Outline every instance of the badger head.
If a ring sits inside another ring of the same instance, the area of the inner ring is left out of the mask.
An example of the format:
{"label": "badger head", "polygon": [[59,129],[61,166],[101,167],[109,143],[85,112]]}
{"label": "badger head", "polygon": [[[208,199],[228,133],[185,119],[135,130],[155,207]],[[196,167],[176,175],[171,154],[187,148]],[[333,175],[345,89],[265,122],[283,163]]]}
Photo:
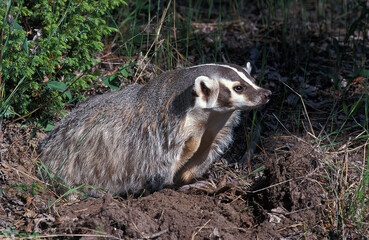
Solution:
{"label": "badger head", "polygon": [[224,112],[239,110],[248,110],[256,108],[268,102],[271,95],[271,91],[260,87],[255,84],[255,79],[250,75],[251,67],[249,63],[248,63],[245,68],[230,64],[206,64],[197,66],[199,74],[196,78],[194,84],[194,91],[196,95],[195,103],[195,107],[211,109],[215,111]]}

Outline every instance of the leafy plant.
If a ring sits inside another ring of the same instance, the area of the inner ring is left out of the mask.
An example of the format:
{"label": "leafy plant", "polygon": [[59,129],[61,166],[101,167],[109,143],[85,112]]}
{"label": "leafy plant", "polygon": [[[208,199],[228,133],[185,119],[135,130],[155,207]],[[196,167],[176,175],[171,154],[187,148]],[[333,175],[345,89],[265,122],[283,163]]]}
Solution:
{"label": "leafy plant", "polygon": [[118,68],[118,71],[117,71],[113,74],[109,76],[104,78],[102,82],[111,89],[113,90],[117,90],[121,87],[123,78],[127,78],[131,76],[132,74],[126,70],[130,66],[128,65],[123,65],[123,66]]}
{"label": "leafy plant", "polygon": [[113,9],[125,3],[123,0],[105,0],[91,1],[65,0],[52,2],[45,0],[31,0],[27,1],[21,0],[11,1],[0,1],[1,48],[0,63],[0,87],[1,93],[0,118],[16,113],[22,115],[29,114],[43,104],[45,110],[37,114],[44,118],[50,116],[61,109],[65,103],[73,101],[81,97],[77,94],[82,90],[88,88],[97,75],[89,69],[100,61],[94,54],[102,51],[104,46],[101,41],[102,37],[108,35],[118,29],[108,26],[106,18]]}

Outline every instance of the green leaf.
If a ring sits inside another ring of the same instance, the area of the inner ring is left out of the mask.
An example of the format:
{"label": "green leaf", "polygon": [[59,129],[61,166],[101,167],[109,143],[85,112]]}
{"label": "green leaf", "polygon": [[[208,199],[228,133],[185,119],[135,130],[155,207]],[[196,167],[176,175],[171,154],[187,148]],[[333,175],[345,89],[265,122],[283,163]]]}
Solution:
{"label": "green leaf", "polygon": [[42,128],[46,131],[51,131],[54,127],[55,126],[48,121],[46,127]]}
{"label": "green leaf", "polygon": [[335,51],[337,52],[335,53],[339,53],[340,48],[339,50],[339,44],[336,38],[332,38]]}
{"label": "green leaf", "polygon": [[23,47],[27,54],[28,56],[29,52],[27,38],[24,38],[23,43]]}
{"label": "green leaf", "polygon": [[369,70],[368,69],[364,69],[364,67],[361,71],[361,76],[366,78],[369,77]]}
{"label": "green leaf", "polygon": [[13,25],[15,29],[19,30],[23,30],[23,29],[18,23],[14,23]]}
{"label": "green leaf", "polygon": [[64,82],[52,81],[50,82],[48,82],[47,85],[51,90],[56,90],[60,92],[64,92],[64,93],[68,98],[70,100],[72,99],[72,95],[70,90],[68,89],[67,91],[67,86]]}
{"label": "green leaf", "polygon": [[110,83],[111,79],[111,75],[110,77],[105,77],[102,82],[106,85],[111,89],[114,90],[118,90],[119,88],[117,86],[113,85]]}
{"label": "green leaf", "polygon": [[62,82],[54,81],[50,81],[52,82],[48,82],[47,85],[51,90],[57,90],[61,92],[65,91],[67,88],[66,84]]}
{"label": "green leaf", "polygon": [[366,78],[369,77],[369,70],[361,67],[360,68],[356,68],[352,73],[348,74],[349,77],[354,78],[358,77],[362,77]]}
{"label": "green leaf", "polygon": [[69,101],[72,100],[72,95],[70,90],[67,90],[65,93],[69,100]]}
{"label": "green leaf", "polygon": [[121,69],[121,71],[120,72],[123,77],[129,77],[131,74],[125,69]]}
{"label": "green leaf", "polygon": [[348,107],[346,103],[344,101],[343,104],[343,110],[346,115],[348,115]]}
{"label": "green leaf", "polygon": [[363,102],[362,98],[361,98],[353,104],[350,109],[350,115],[352,115],[362,106]]}

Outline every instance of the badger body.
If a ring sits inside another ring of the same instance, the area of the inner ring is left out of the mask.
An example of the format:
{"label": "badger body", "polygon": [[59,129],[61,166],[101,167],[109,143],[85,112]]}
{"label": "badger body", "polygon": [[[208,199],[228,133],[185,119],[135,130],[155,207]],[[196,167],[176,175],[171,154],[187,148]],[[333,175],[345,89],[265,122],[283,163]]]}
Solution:
{"label": "badger body", "polygon": [[69,188],[84,185],[98,186],[117,194],[134,193],[144,188],[158,190],[167,185],[188,183],[203,174],[209,166],[225,149],[232,141],[233,128],[238,124],[240,110],[250,110],[268,102],[271,92],[255,85],[254,80],[250,75],[250,70],[229,64],[206,64],[164,73],[145,85],[132,85],[120,91],[94,96],[81,103],[53,129],[40,144],[41,160],[46,168],[44,177],[57,185],[58,191],[64,192]]}

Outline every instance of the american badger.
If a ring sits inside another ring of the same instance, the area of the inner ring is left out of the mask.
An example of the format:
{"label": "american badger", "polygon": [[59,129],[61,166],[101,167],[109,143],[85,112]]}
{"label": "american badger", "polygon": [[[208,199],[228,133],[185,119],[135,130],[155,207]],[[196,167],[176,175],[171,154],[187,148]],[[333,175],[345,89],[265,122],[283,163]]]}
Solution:
{"label": "american badger", "polygon": [[200,177],[231,142],[233,129],[239,121],[240,110],[254,109],[268,102],[272,92],[256,85],[254,80],[250,75],[250,63],[244,68],[231,64],[205,64],[163,73],[154,80],[145,85],[131,85],[120,91],[95,96],[81,103],[50,132],[40,145],[41,154],[40,159],[44,166],[43,177],[58,186],[58,192],[64,192],[69,188],[84,185],[98,186],[117,194],[135,193],[145,188],[155,191],[172,184],[178,185],[188,183],[195,178]]}

